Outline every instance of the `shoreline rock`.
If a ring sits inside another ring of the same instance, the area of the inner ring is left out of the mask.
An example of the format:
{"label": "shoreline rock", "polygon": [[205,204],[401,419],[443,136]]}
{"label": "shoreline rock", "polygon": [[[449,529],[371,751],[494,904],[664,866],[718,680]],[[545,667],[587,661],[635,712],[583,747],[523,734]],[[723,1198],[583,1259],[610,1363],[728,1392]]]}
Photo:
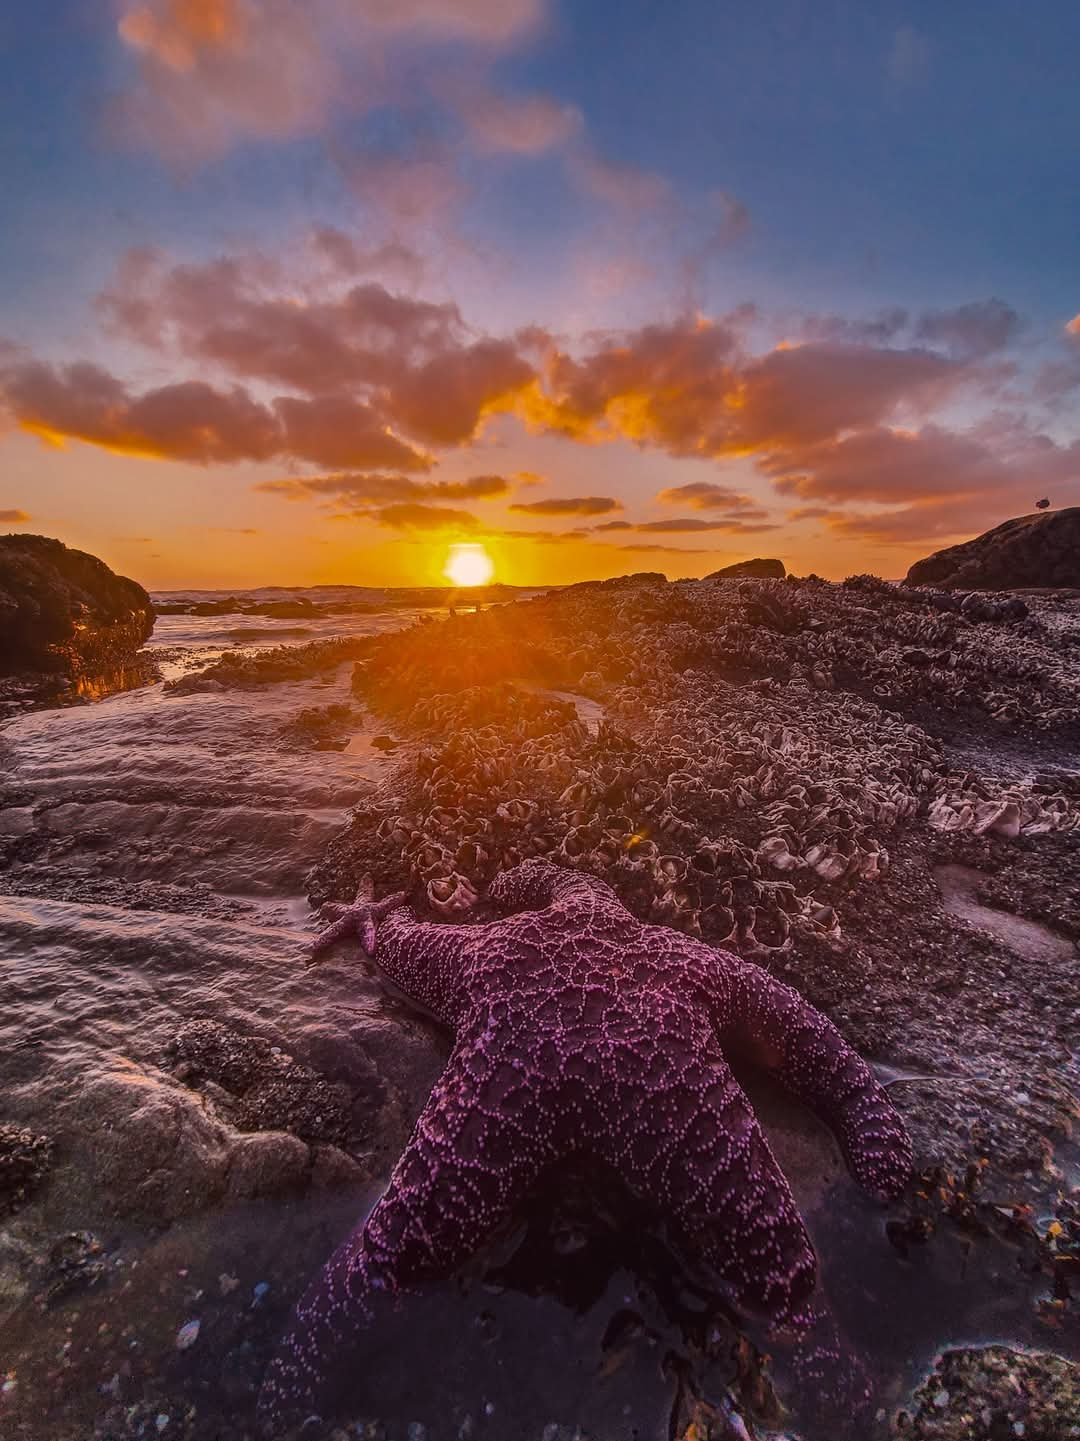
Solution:
{"label": "shoreline rock", "polygon": [[137,654],[152,633],[155,619],[149,596],[139,583],[115,574],[102,560],[46,536],[0,535],[0,676],[8,678],[4,690],[9,698],[32,698],[37,694],[74,688],[93,690],[98,679],[131,670]]}
{"label": "shoreline rock", "polygon": [[939,551],[913,564],[906,577],[908,585],[935,585],[946,589],[997,590],[1032,587],[1043,588],[1080,588],[1080,505],[1056,511],[1044,511],[1011,519],[971,540]]}

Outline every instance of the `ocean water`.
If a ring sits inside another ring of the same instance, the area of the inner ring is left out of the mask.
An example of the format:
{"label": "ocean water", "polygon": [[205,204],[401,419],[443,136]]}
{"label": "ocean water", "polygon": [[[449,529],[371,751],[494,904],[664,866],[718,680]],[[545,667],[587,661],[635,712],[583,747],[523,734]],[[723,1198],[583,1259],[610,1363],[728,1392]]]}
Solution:
{"label": "ocean water", "polygon": [[[0,1228],[0,1430],[28,1441],[136,1437],[214,1441],[255,1436],[254,1399],[262,1369],[299,1290],[377,1197],[447,1056],[448,1037],[389,993],[358,951],[306,970],[301,953],[316,923],[305,898],[304,875],[348,815],[392,775],[393,761],[368,742],[386,726],[351,699],[348,663],[332,674],[252,691],[168,694],[160,681],[80,705],[25,714],[0,729],[0,847],[0,1116],[52,1137],[56,1152],[49,1184]],[[357,1361],[354,1422],[384,1428],[344,1432],[407,1441],[471,1438],[626,1441],[668,1437],[681,1374],[693,1363],[720,1405],[735,1370],[728,1350],[708,1367],[689,1356],[681,1332],[635,1272],[642,1238],[562,1194],[544,1199],[499,1253],[475,1268],[471,1284],[441,1286],[388,1322]],[[883,1216],[858,1197],[830,1137],[766,1086],[753,1092],[813,1232],[835,1308],[877,1379],[883,1412],[895,1407],[942,1342],[987,1339],[1033,1343],[1030,1301],[1040,1283],[1016,1284],[1019,1256],[1003,1246],[973,1271],[960,1237],[904,1262],[886,1241]],[[179,1027],[202,1019],[255,1038],[349,1092],[350,1136],[339,1148],[240,1129],[221,1084],[193,1087],[178,1073],[171,1045]],[[229,649],[392,630],[416,619],[396,611],[298,622],[257,617],[161,617],[151,643],[166,678],[187,674]],[[345,749],[298,749],[288,729],[303,709],[351,704]]]}

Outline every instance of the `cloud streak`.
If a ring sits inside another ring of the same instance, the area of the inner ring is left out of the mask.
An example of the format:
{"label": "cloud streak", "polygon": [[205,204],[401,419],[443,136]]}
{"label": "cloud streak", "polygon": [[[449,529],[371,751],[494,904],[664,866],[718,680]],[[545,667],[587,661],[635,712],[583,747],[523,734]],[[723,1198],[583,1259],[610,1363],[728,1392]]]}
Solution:
{"label": "cloud streak", "polygon": [[522,514],[544,516],[567,516],[571,515],[590,516],[606,514],[623,509],[622,503],[614,497],[587,496],[589,497],[555,498],[532,502],[511,504],[510,510]]}
{"label": "cloud streak", "polygon": [[343,473],[324,476],[290,477],[258,483],[253,487],[255,491],[294,500],[317,499],[348,502],[353,504],[458,499],[491,499],[505,495],[510,489],[510,482],[503,476],[491,474],[477,475],[462,481],[419,481],[401,474],[373,473]]}

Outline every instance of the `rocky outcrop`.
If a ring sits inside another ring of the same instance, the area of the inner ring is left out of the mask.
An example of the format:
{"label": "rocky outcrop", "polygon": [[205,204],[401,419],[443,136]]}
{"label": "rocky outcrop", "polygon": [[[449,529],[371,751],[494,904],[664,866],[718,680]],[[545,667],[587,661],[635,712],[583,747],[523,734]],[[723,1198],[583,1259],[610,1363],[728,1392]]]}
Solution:
{"label": "rocky outcrop", "polygon": [[32,672],[75,680],[103,676],[127,667],[153,630],[154,616],[148,593],[136,582],[116,575],[102,560],[45,536],[12,534],[0,536],[0,675]]}
{"label": "rocky outcrop", "polygon": [[601,580],[588,580],[576,583],[560,588],[562,593],[583,593],[589,591],[609,591],[648,585],[667,585],[667,577],[659,572],[638,572]]}
{"label": "rocky outcrop", "polygon": [[734,578],[785,579],[787,569],[781,560],[774,558],[754,558],[724,567],[704,577],[705,580],[712,580]]}
{"label": "rocky outcrop", "polygon": [[1056,511],[1043,511],[1011,519],[972,540],[937,552],[913,564],[907,575],[908,584],[941,586],[946,588],[996,590],[1024,587],[1080,587],[1080,505]]}

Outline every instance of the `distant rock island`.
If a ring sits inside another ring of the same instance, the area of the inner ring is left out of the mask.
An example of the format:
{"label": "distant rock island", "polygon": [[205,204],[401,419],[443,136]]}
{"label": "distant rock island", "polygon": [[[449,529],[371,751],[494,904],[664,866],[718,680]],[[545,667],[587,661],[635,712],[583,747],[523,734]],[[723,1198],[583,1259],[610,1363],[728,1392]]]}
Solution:
{"label": "distant rock island", "polygon": [[787,569],[781,560],[774,558],[755,558],[748,560],[734,563],[709,574],[703,579],[712,580],[734,578],[778,579],[785,579]]}
{"label": "distant rock island", "polygon": [[939,586],[946,589],[995,590],[1023,587],[1054,588],[1080,588],[1080,505],[1056,511],[1045,510],[1012,519],[971,540],[939,551],[913,564],[906,577],[908,584]]}
{"label": "distant rock island", "polygon": [[129,666],[153,630],[154,614],[148,593],[137,582],[115,574],[102,560],[50,538],[31,534],[0,535],[0,675],[32,674],[58,682],[74,682],[110,674]]}

